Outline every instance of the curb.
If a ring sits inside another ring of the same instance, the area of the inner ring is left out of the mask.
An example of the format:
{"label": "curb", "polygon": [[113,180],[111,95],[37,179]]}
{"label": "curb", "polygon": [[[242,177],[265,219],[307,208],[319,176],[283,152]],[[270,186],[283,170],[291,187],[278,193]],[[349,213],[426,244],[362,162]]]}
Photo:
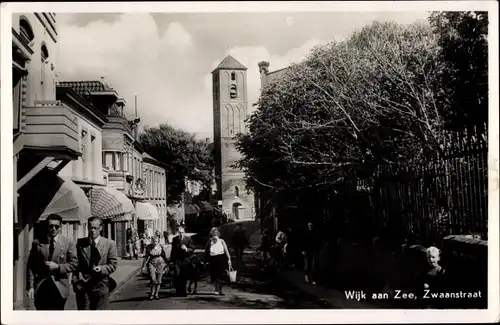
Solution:
{"label": "curb", "polygon": [[142,268],[139,266],[135,271],[131,272],[129,276],[128,276],[123,280],[119,283],[117,283],[117,286],[114,291],[109,294],[109,296],[110,298],[120,290],[132,277],[136,275],[140,272]]}

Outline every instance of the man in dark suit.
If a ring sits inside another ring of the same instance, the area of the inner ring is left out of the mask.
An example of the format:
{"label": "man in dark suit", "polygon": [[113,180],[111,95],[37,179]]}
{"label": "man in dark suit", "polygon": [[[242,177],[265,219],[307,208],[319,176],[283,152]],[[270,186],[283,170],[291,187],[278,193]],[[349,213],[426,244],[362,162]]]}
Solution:
{"label": "man in dark suit", "polygon": [[172,246],[171,258],[173,262],[177,265],[178,269],[175,279],[176,295],[182,297],[187,296],[187,292],[186,288],[187,282],[187,269],[189,262],[190,257],[194,251],[194,246],[193,242],[191,238],[185,235],[185,228],[181,225],[178,230],[178,235],[173,239]]}
{"label": "man in dark suit", "polygon": [[37,310],[64,310],[65,305],[69,294],[69,275],[77,266],[77,260],[75,246],[69,239],[60,235],[60,230],[62,223],[62,219],[59,215],[53,214],[48,216],[46,220],[48,227],[47,237],[41,240],[34,240],[28,259],[28,295],[29,299],[34,299],[34,305]]}
{"label": "man in dark suit", "polygon": [[116,282],[109,276],[116,270],[117,262],[117,249],[114,241],[100,236],[102,228],[102,222],[99,218],[91,217],[88,221],[88,229],[89,237],[79,239],[77,243],[78,268],[73,275],[73,288],[76,294],[77,306],[78,310],[101,310],[107,308],[109,301],[109,294],[116,286]]}

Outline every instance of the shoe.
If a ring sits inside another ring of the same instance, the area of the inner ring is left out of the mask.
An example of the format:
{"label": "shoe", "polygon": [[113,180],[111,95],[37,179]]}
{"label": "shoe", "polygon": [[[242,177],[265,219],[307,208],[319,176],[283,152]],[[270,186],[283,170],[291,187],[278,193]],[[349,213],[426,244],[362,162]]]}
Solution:
{"label": "shoe", "polygon": [[311,282],[313,283],[311,284],[316,285],[316,282],[314,281]]}
{"label": "shoe", "polygon": [[219,295],[219,293],[220,292],[216,291],[215,290],[214,295]]}
{"label": "shoe", "polygon": [[149,295],[149,300],[153,300],[154,298],[154,296],[153,295]]}
{"label": "shoe", "polygon": [[157,294],[154,298],[155,300],[159,300],[160,299],[158,295]]}
{"label": "shoe", "polygon": [[197,290],[193,290],[192,294],[194,295],[197,294]]}

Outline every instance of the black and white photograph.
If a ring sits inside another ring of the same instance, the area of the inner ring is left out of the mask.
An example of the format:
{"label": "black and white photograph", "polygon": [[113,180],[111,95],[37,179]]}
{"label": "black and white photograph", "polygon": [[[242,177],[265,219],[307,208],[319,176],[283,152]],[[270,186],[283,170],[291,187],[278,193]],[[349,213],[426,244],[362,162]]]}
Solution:
{"label": "black and white photograph", "polygon": [[[375,2],[278,2],[146,3],[2,3],[2,220],[2,323],[17,324],[86,322],[135,323],[288,322],[419,321],[496,321],[500,320],[498,293],[498,5],[495,1],[419,2]],[[374,311],[398,312],[395,320],[370,314]],[[250,315],[243,310],[273,313]],[[38,311],[61,312],[48,317]],[[340,318],[337,310],[351,310]]]}

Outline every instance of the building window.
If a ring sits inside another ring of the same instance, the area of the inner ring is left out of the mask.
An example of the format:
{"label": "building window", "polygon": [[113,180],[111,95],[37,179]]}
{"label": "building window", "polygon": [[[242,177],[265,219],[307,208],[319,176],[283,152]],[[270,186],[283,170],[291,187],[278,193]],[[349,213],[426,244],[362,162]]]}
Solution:
{"label": "building window", "polygon": [[27,43],[29,44],[34,39],[34,35],[30,25],[28,21],[25,19],[20,19],[20,35],[23,40]]}
{"label": "building window", "polygon": [[239,190],[238,186],[235,186],[235,196],[238,197],[239,197]]}
{"label": "building window", "polygon": [[47,98],[45,98],[46,79],[46,75],[45,66],[49,57],[48,51],[45,45],[41,45],[41,67],[40,74],[41,72],[40,78],[41,90],[42,100]]}
{"label": "building window", "polygon": [[234,81],[236,80],[236,74],[237,73],[233,72],[231,74],[231,80]]}
{"label": "building window", "polygon": [[[17,131],[20,127],[21,103],[22,103],[21,97],[22,91],[22,83],[23,85],[22,77],[20,77],[16,79],[18,80],[13,80],[13,129]],[[15,79],[15,74],[18,73],[14,68],[13,74]]]}
{"label": "building window", "polygon": [[90,152],[89,154],[90,158],[87,164],[89,164],[89,168],[90,172],[88,176],[91,180],[94,180],[96,171],[94,169],[94,163],[96,155],[96,137],[93,135],[91,135],[90,138],[90,146],[89,150]]}
{"label": "building window", "polygon": [[123,168],[127,166],[125,154],[121,152],[105,152],[105,166],[114,171],[123,171],[122,167]]}
{"label": "building window", "polygon": [[126,153],[121,153],[122,167],[122,171],[127,172],[128,170],[128,152],[124,152]]}

